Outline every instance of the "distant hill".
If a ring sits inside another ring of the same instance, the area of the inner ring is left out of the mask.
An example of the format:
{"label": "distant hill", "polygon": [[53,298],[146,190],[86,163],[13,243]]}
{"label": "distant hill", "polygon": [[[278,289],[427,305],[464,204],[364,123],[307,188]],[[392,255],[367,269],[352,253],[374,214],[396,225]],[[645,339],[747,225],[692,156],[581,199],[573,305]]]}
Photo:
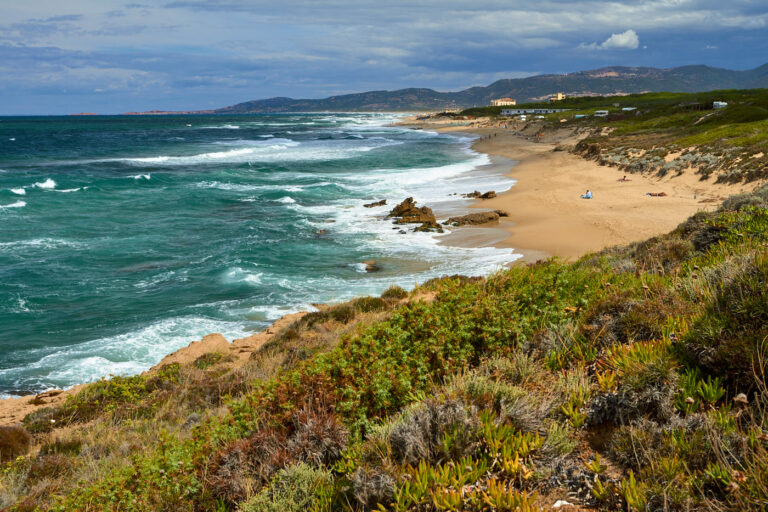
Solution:
{"label": "distant hill", "polygon": [[502,97],[513,97],[520,103],[542,100],[557,92],[580,96],[622,94],[665,91],[676,92],[696,92],[721,89],[744,89],[768,87],[768,63],[752,70],[736,71],[700,65],[663,69],[648,67],[625,67],[617,66],[560,75],[542,75],[519,79],[503,79],[484,87],[474,87],[456,92],[440,92],[424,88],[413,88],[390,91],[373,91],[335,96],[322,99],[297,99],[282,97],[250,101],[219,109],[213,112],[230,114],[243,113],[330,111],[384,111],[439,110],[448,106],[465,107],[488,105],[491,99]]}

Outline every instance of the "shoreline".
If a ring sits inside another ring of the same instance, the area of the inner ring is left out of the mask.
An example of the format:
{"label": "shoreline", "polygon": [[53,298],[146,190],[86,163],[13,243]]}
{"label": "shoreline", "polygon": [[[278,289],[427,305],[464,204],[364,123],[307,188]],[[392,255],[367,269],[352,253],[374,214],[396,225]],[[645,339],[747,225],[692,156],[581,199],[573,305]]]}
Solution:
{"label": "shoreline", "polygon": [[[513,180],[512,187],[489,200],[476,200],[462,210],[505,210],[510,215],[497,223],[460,227],[439,238],[438,244],[466,248],[494,247],[514,250],[523,257],[511,260],[506,266],[533,262],[555,256],[572,261],[589,252],[646,239],[670,231],[697,211],[715,209],[727,196],[751,189],[758,185],[719,185],[698,181],[698,177],[690,173],[678,177],[657,179],[635,174],[629,176],[631,182],[623,183],[616,181],[624,174],[619,170],[601,165],[565,151],[555,151],[556,146],[575,144],[577,137],[561,133],[537,143],[498,127],[479,127],[414,122],[410,120],[401,123],[406,126],[426,128],[437,131],[481,136],[470,145],[474,151],[488,155],[491,159],[485,170],[501,174]],[[263,331],[229,342],[220,334],[214,333],[166,355],[161,361],[141,374],[151,373],[162,365],[175,362],[188,363],[207,352],[225,352],[233,355],[237,361],[244,361],[283,327],[305,313],[293,313],[279,318]],[[50,390],[38,394],[0,400],[0,426],[17,424],[28,414],[36,409],[59,404],[89,384],[83,383],[64,390]],[[644,193],[664,189],[669,195],[663,198],[650,198]],[[594,191],[596,199],[584,200],[579,198],[586,187]]]}
{"label": "shoreline", "polygon": [[[471,145],[473,150],[494,157],[502,157],[516,162],[504,175],[516,181],[512,187],[491,199],[474,201],[470,208],[481,210],[505,210],[510,216],[499,219],[498,225],[467,226],[448,235],[444,244],[478,247],[471,242],[499,248],[512,248],[524,256],[515,262],[531,262],[552,257],[573,261],[586,254],[614,246],[640,241],[669,232],[697,212],[714,210],[729,196],[751,190],[761,183],[719,184],[701,180],[691,170],[678,176],[660,178],[641,174],[628,174],[614,167],[603,166],[569,152],[567,148],[576,144],[580,138],[569,129],[560,129],[544,135],[538,142],[531,140],[533,133],[516,135],[513,128],[457,126],[409,121],[406,125],[443,132],[465,133],[482,136]],[[494,229],[506,233],[504,240],[498,240],[498,234],[488,231],[484,238],[480,231]],[[589,188],[595,197],[589,201],[580,197]],[[666,192],[667,197],[648,197],[647,192]],[[625,175],[628,182],[617,181]]]}

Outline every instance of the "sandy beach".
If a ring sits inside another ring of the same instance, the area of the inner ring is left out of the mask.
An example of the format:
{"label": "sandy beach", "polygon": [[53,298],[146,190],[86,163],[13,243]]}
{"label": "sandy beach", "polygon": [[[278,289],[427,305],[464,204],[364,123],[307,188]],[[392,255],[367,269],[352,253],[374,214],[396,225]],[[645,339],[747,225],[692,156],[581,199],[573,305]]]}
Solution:
{"label": "sandy beach", "polygon": [[[508,216],[496,223],[458,228],[443,238],[443,243],[467,247],[490,246],[513,248],[523,256],[519,261],[528,262],[553,256],[573,260],[587,253],[608,247],[642,240],[668,232],[699,210],[714,210],[727,196],[753,189],[761,184],[756,182],[746,185],[725,185],[704,181],[691,172],[675,177],[659,178],[635,174],[628,175],[629,181],[618,181],[625,174],[614,168],[600,165],[566,151],[580,139],[569,130],[558,130],[537,141],[527,135],[496,127],[451,126],[447,123],[407,123],[432,130],[470,133],[479,137],[472,149],[499,158],[505,167],[500,171],[517,181],[512,188],[492,199],[476,201],[470,208],[507,211]],[[219,334],[212,334],[167,356],[151,370],[168,363],[190,363],[204,353],[217,351],[232,355],[233,364],[241,364],[279,330],[303,313],[284,316],[263,332],[230,342]],[[57,405],[81,389],[82,385],[63,391],[55,390],[32,396],[0,400],[0,426],[17,424],[28,414],[41,407]],[[594,195],[592,200],[579,198],[588,188]],[[666,192],[666,197],[648,197],[647,192]]]}
{"label": "sandy beach", "polygon": [[[481,137],[472,146],[476,151],[517,161],[507,175],[517,181],[511,189],[492,199],[478,201],[472,208],[507,211],[509,216],[500,220],[498,227],[508,234],[502,241],[485,226],[461,228],[448,237],[447,243],[466,245],[481,242],[476,230],[487,230],[486,245],[514,248],[525,256],[519,261],[531,261],[552,256],[573,260],[587,253],[608,247],[638,241],[669,232],[697,211],[716,209],[727,196],[753,189],[761,183],[726,185],[701,180],[691,171],[675,177],[660,178],[637,174],[627,175],[628,182],[618,181],[626,174],[615,168],[603,166],[562,149],[577,143],[580,138],[569,130],[561,130],[544,136],[537,142],[527,135],[516,135],[512,129],[424,124],[425,129],[471,133]],[[592,191],[594,199],[580,199],[587,189]],[[666,197],[649,197],[649,193],[665,192]]]}

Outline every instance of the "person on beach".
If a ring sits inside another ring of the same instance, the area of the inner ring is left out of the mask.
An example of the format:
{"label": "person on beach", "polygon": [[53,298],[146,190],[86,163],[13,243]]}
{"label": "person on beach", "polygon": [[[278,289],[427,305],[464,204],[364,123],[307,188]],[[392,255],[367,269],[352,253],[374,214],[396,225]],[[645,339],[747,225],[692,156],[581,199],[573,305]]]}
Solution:
{"label": "person on beach", "polygon": [[665,197],[668,195],[664,192],[650,192],[648,193],[645,194],[651,197]]}
{"label": "person on beach", "polygon": [[617,181],[622,182],[627,182],[632,181],[625,176],[627,175],[625,175],[620,179]]}
{"label": "person on beach", "polygon": [[585,193],[586,194],[579,196],[583,199],[592,199],[593,197],[592,193],[588,188]]}

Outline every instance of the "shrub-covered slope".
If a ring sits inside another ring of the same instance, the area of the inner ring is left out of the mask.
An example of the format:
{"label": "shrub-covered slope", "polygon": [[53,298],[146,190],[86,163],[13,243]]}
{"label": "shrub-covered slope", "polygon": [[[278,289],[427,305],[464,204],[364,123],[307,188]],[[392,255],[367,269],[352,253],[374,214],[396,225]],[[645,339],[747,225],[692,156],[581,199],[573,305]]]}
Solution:
{"label": "shrub-covered slope", "polygon": [[379,298],[362,299],[303,317],[262,348],[245,366],[234,368],[213,354],[187,366],[169,365],[148,375],[108,380],[91,385],[59,407],[41,410],[24,421],[40,449],[6,462],[0,474],[0,506],[9,510],[240,511],[431,510],[549,510],[557,499],[598,510],[765,510],[768,505],[768,391],[765,378],[768,330],[768,188],[731,199],[717,212],[695,215],[669,235],[590,255],[571,265],[554,260],[504,270],[485,279],[454,277],[427,282],[409,294],[393,288]]}

